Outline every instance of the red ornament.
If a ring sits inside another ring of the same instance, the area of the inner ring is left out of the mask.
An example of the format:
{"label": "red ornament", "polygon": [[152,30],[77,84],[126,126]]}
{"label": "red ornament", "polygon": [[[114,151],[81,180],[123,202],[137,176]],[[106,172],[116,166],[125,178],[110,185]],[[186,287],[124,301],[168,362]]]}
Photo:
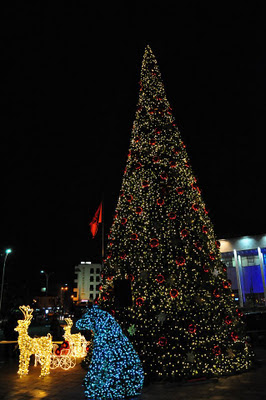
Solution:
{"label": "red ornament", "polygon": [[232,283],[229,281],[223,281],[223,284],[222,282],[224,289],[229,289],[231,287]]}
{"label": "red ornament", "polygon": [[224,320],[226,321],[224,322],[228,325],[230,325],[232,322],[232,318],[231,320],[230,316],[227,315]]}
{"label": "red ornament", "polygon": [[158,274],[156,280],[158,283],[163,283],[165,280],[164,276],[162,274]]}
{"label": "red ornament", "polygon": [[217,345],[215,346],[214,346],[212,350],[215,355],[218,356],[221,354],[221,348]]}
{"label": "red ornament", "polygon": [[235,332],[231,332],[231,337],[233,341],[237,341],[239,337],[238,336]]}
{"label": "red ornament", "polygon": [[176,191],[179,195],[182,195],[184,193],[184,189],[180,187],[178,187],[177,186]]}
{"label": "red ornament", "polygon": [[167,339],[164,337],[160,337],[158,343],[159,346],[164,347],[167,343]]}
{"label": "red ornament", "polygon": [[123,260],[127,258],[127,254],[124,252],[122,252],[120,256],[121,259]]}
{"label": "red ornament", "polygon": [[138,170],[142,167],[142,165],[139,161],[137,164],[136,162],[135,169]]}
{"label": "red ornament", "polygon": [[154,156],[152,159],[154,163],[158,163],[160,160],[161,159],[157,156]]}
{"label": "red ornament", "polygon": [[68,341],[64,341],[61,345],[62,348],[67,349],[69,348],[69,342]]}
{"label": "red ornament", "polygon": [[112,256],[112,251],[109,251],[107,254],[107,258],[110,259]]}
{"label": "red ornament", "polygon": [[122,218],[121,220],[121,224],[124,225],[126,224],[127,220],[127,218]]}
{"label": "red ornament", "polygon": [[203,267],[204,272],[208,273],[209,271],[209,267],[208,266],[204,264]]}
{"label": "red ornament", "polygon": [[206,215],[210,212],[204,207],[204,211]]}
{"label": "red ornament", "polygon": [[219,249],[221,245],[220,242],[221,241],[215,241],[215,244],[218,249]]}
{"label": "red ornament", "polygon": [[174,212],[170,212],[168,215],[169,219],[173,220],[176,219],[176,214]]}
{"label": "red ornament", "polygon": [[171,168],[175,168],[177,165],[178,164],[174,161],[170,161],[170,166]]}
{"label": "red ornament", "polygon": [[55,354],[58,356],[60,356],[61,351],[60,347],[55,350]]}
{"label": "red ornament", "polygon": [[154,238],[150,240],[150,246],[153,248],[155,248],[159,246],[159,242],[157,238]]}
{"label": "red ornament", "polygon": [[209,257],[212,261],[215,260],[215,253],[211,252],[209,255]]}
{"label": "red ornament", "polygon": [[132,233],[131,236],[131,240],[136,241],[134,240],[138,240],[138,234],[134,233]]}
{"label": "red ornament", "polygon": [[214,289],[213,293],[214,297],[219,298],[221,297],[221,295],[218,289],[216,289],[218,288]]}
{"label": "red ornament", "polygon": [[186,261],[184,257],[182,256],[181,256],[177,258],[176,263],[178,266],[183,266],[184,265]]}
{"label": "red ornament", "polygon": [[188,329],[189,333],[194,334],[196,331],[196,325],[192,324],[191,323],[188,327]]}
{"label": "red ornament", "polygon": [[108,300],[109,296],[109,293],[107,292],[102,294],[102,298],[104,301]]}
{"label": "red ornament", "polygon": [[158,205],[162,206],[165,202],[164,199],[160,198],[157,200],[157,205]]}
{"label": "red ornament", "polygon": [[199,205],[196,203],[195,202],[192,206],[192,209],[195,211],[199,211]]}
{"label": "red ornament", "polygon": [[236,309],[236,312],[239,317],[242,317],[243,316],[243,312],[238,309]]}
{"label": "red ornament", "polygon": [[107,280],[110,281],[114,280],[113,279],[113,277],[114,276],[111,275],[107,276]]}
{"label": "red ornament", "polygon": [[194,243],[194,245],[198,250],[202,250],[202,244],[198,241]]}
{"label": "red ornament", "polygon": [[112,316],[115,316],[115,310],[113,308],[110,312]]}
{"label": "red ornament", "polygon": [[145,181],[142,181],[142,187],[145,188],[149,186],[149,182],[147,180],[143,180]]}
{"label": "red ornament", "polygon": [[189,233],[190,232],[186,229],[182,229],[181,232],[180,231],[182,237],[187,237]]}
{"label": "red ornament", "polygon": [[142,207],[138,206],[135,211],[136,211],[137,214],[140,215],[144,212],[143,211]]}
{"label": "red ornament", "polygon": [[127,277],[127,279],[131,281],[132,282],[133,282],[135,278],[134,279],[134,275],[130,274],[128,274]]}
{"label": "red ornament", "polygon": [[88,352],[90,348],[89,346],[90,345],[86,346],[86,352]]}
{"label": "red ornament", "polygon": [[155,145],[156,144],[156,140],[153,138],[152,138],[149,143],[151,144],[149,145]]}
{"label": "red ornament", "polygon": [[140,141],[140,137],[138,136],[136,136],[134,140],[135,140],[135,143],[138,143]]}
{"label": "red ornament", "polygon": [[156,128],[155,131],[156,134],[161,134],[162,131],[160,129]]}
{"label": "red ornament", "polygon": [[177,289],[171,289],[170,291],[170,295],[172,298],[176,298],[177,297],[179,293]]}
{"label": "red ornament", "polygon": [[160,178],[163,180],[167,180],[168,179],[168,175],[165,171],[161,173]]}
{"label": "red ornament", "polygon": [[144,299],[141,297],[140,297],[136,299],[136,305],[140,307],[141,306],[144,304]]}
{"label": "red ornament", "polygon": [[175,155],[179,154],[179,150],[178,149],[174,147],[173,149],[172,147],[172,150]]}
{"label": "red ornament", "polygon": [[129,195],[125,196],[125,197],[128,202],[131,202],[133,200],[133,196],[132,195]]}
{"label": "red ornament", "polygon": [[208,229],[206,225],[203,225],[202,227],[202,231],[205,235],[206,234],[208,233]]}

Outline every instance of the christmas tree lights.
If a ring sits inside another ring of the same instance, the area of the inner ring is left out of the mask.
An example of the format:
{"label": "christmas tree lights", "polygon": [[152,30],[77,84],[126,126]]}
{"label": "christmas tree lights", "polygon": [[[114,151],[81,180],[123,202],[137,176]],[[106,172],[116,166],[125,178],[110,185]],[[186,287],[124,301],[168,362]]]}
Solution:
{"label": "christmas tree lights", "polygon": [[[139,99],[132,134],[129,152],[121,189],[108,241],[99,305],[113,313],[126,335],[130,335],[131,340],[143,363],[145,374],[151,379],[181,379],[202,376],[214,376],[246,371],[252,363],[252,354],[246,341],[241,316],[236,310],[232,293],[220,255],[219,245],[196,179],[191,168],[185,145],[182,140],[167,99],[156,59],[149,46],[145,50],[141,72]],[[130,278],[132,293],[132,305],[124,308],[116,306],[114,282],[125,277]]]}
{"label": "christmas tree lights", "polygon": [[92,330],[94,334],[93,345],[93,352],[88,372],[84,381],[86,389],[85,394],[88,399],[98,400],[107,399],[122,399],[139,395],[142,389],[144,377],[143,370],[139,358],[133,348],[132,344],[122,332],[121,328],[112,316],[95,305],[76,323],[77,328],[81,330]]}

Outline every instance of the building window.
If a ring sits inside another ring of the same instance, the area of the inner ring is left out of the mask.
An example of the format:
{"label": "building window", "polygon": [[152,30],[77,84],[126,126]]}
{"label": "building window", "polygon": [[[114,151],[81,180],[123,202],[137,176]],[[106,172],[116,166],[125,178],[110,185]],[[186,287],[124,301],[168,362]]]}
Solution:
{"label": "building window", "polygon": [[93,274],[94,274],[94,268],[90,268],[90,273]]}
{"label": "building window", "polygon": [[94,285],[90,285],[90,291],[93,291],[94,289]]}
{"label": "building window", "polygon": [[90,282],[93,282],[94,280],[94,276],[92,274],[90,277]]}
{"label": "building window", "polygon": [[252,266],[259,265],[259,257],[255,255],[249,255],[241,257],[241,264],[243,267],[248,266]]}
{"label": "building window", "polygon": [[96,282],[100,282],[100,276],[98,276],[100,275],[96,276]]}
{"label": "building window", "polygon": [[90,299],[93,300],[93,293],[90,293]]}
{"label": "building window", "polygon": [[226,265],[227,268],[234,267],[235,267],[235,260],[233,256],[233,253],[223,253],[222,255],[221,253],[221,258],[222,262]]}
{"label": "building window", "polygon": [[96,271],[97,274],[100,274],[100,268],[97,268]]}

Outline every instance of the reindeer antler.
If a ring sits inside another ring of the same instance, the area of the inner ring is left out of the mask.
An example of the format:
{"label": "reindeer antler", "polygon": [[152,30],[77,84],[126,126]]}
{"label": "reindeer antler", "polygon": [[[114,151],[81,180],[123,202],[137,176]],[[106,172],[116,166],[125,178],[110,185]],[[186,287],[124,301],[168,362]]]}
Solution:
{"label": "reindeer antler", "polygon": [[68,326],[71,327],[72,327],[73,323],[72,319],[70,318],[65,318],[65,320]]}
{"label": "reindeer antler", "polygon": [[22,312],[24,316],[24,319],[28,321],[30,321],[32,318],[33,317],[32,314],[34,310],[29,307],[31,306],[21,306],[19,307]]}

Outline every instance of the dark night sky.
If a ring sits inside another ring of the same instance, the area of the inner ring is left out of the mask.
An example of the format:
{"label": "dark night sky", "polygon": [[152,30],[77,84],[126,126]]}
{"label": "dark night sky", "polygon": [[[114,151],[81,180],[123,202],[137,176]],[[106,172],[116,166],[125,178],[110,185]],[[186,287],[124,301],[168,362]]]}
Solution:
{"label": "dark night sky", "polygon": [[265,153],[264,118],[264,30],[263,1],[231,3],[210,6],[211,2],[192,1],[180,2],[165,2],[152,8],[141,3],[133,6],[107,5],[91,6],[90,2],[55,2],[40,6],[39,2],[19,2],[3,5],[0,13],[1,101],[1,144],[0,148],[1,188],[0,210],[1,214],[0,248],[12,247],[13,251],[8,260],[7,279],[37,276],[41,268],[56,272],[54,280],[72,280],[74,266],[83,259],[96,260],[100,258],[100,237],[90,241],[88,226],[104,191],[106,232],[110,227],[125,165],[138,96],[138,86],[142,58],[146,44],[150,45],[157,59],[171,106],[200,186],[218,238],[265,233],[264,157]]}

